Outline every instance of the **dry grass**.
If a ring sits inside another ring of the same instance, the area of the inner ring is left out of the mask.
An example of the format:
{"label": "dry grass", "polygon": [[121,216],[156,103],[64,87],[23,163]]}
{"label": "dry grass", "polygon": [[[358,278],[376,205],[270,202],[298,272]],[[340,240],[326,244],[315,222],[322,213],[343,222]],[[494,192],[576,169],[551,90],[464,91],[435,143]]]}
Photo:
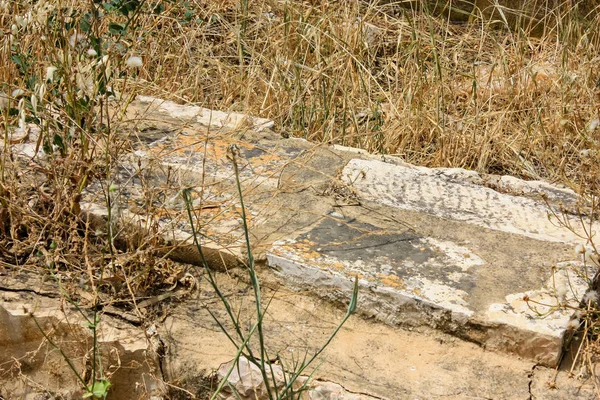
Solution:
{"label": "dry grass", "polygon": [[[0,129],[5,139],[0,173],[0,258],[15,265],[34,264],[87,276],[90,280],[116,258],[111,240],[93,235],[78,214],[81,191],[93,180],[105,181],[104,189],[108,200],[115,159],[131,144],[119,134],[121,108],[127,107],[127,97],[112,102],[107,84],[119,93],[137,92],[223,110],[242,111],[275,120],[278,132],[311,140],[360,147],[376,153],[399,155],[409,162],[432,167],[461,167],[485,173],[504,174],[561,183],[593,195],[600,185],[600,15],[598,1],[566,1],[551,8],[543,24],[530,24],[521,14],[492,8],[460,15],[465,21],[453,23],[446,14],[431,16],[426,9],[412,10],[406,1],[202,1],[142,1],[142,14],[119,15],[105,8],[105,16],[94,21],[88,34],[83,34],[81,23],[92,3],[79,0],[0,0]],[[32,122],[42,127],[39,146],[54,155],[43,160],[19,161],[8,149],[10,127]],[[131,261],[123,276],[135,274],[141,279],[122,287],[121,300],[154,286],[167,285],[179,271],[164,275],[164,264],[146,259]],[[598,348],[596,321],[586,323],[590,349]],[[104,38],[101,54],[87,54],[97,43],[90,42],[90,35]],[[126,59],[139,55],[144,65],[127,69]],[[110,23],[127,24],[122,32],[109,31]],[[152,265],[142,274],[133,271],[141,265]],[[48,67],[56,67],[55,75],[47,81]],[[99,62],[105,54],[109,62]]]}
{"label": "dry grass", "polygon": [[373,152],[402,155],[407,161],[429,166],[462,167],[483,172],[510,174],[529,179],[541,178],[588,187],[597,183],[597,139],[600,131],[588,128],[599,118],[600,88],[598,16],[580,20],[574,11],[561,13],[541,37],[530,37],[524,32],[490,27],[488,22],[474,17],[472,23],[455,24],[388,4],[349,1],[309,2],[250,2],[246,12],[243,1],[189,3],[194,13],[189,22],[181,19],[186,10],[178,4],[144,22],[149,26],[133,45],[131,51],[144,57],[141,90],[163,97],[229,110],[242,110],[275,120],[280,131],[309,139],[361,147]]}
{"label": "dry grass", "polygon": [[[493,27],[474,12],[470,23],[458,24],[402,8],[396,3],[380,4],[354,1],[290,2],[232,0],[209,2],[165,2],[166,9],[159,14],[140,15],[136,27],[121,44],[108,50],[116,58],[134,54],[142,57],[144,64],[135,83],[135,89],[162,97],[227,110],[242,110],[275,120],[280,131],[315,141],[326,141],[361,147],[373,152],[402,155],[407,161],[429,166],[462,167],[483,172],[510,174],[529,179],[542,178],[588,188],[598,182],[596,163],[599,130],[589,130],[600,113],[599,27],[597,13],[583,20],[573,8],[556,10],[541,37],[530,37],[524,30],[502,30],[502,20]],[[35,59],[34,69],[43,77],[43,69],[54,62],[37,34],[21,39],[21,44]],[[11,62],[0,66],[0,81],[8,83],[5,93],[24,86]],[[25,14],[27,3],[9,2],[13,7],[1,16],[2,31],[9,32],[13,14]],[[1,59],[10,59],[10,49],[5,35]],[[79,3],[72,0],[63,5]]]}

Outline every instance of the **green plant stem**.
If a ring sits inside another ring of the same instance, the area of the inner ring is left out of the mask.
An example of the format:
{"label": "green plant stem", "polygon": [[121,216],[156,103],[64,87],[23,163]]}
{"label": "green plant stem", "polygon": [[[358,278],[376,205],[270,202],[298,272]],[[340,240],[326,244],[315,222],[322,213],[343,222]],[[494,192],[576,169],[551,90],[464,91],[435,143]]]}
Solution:
{"label": "green plant stem", "polygon": [[358,293],[358,277],[355,278],[353,293],[348,307],[346,315],[329,337],[327,341],[317,351],[309,360],[309,361],[303,364],[292,376],[289,383],[286,386],[281,393],[281,398],[283,398],[292,387],[293,384],[301,374],[322,352],[331,342],[337,334],[343,325],[348,319],[356,310]]}
{"label": "green plant stem", "polygon": [[[255,269],[255,265],[249,238],[249,231],[243,198],[239,174],[239,169],[236,158],[236,150],[234,147],[230,147],[230,153],[234,168],[238,192],[240,199],[241,210],[243,227],[248,258],[248,268],[252,286],[254,291],[257,316],[258,319],[257,326],[261,355],[260,360],[263,377],[269,398],[273,398],[269,385],[267,383],[266,371],[265,366],[266,352],[262,322],[263,314],[261,299],[261,290],[259,281]],[[275,380],[274,374],[272,368],[271,369],[272,379]],[[276,388],[276,382],[274,381],[274,384]]]}
{"label": "green plant stem", "polygon": [[42,328],[33,314],[34,313],[30,313],[30,315],[37,327],[40,331],[44,337],[62,356],[76,376],[77,378],[87,391],[88,389],[87,385],[75,367],[70,359],[59,346],[55,343],[50,338]]}
{"label": "green plant stem", "polygon": [[233,371],[238,365],[239,359],[243,353],[243,349],[247,346],[251,337],[257,328],[258,324],[257,321],[249,332],[246,338],[238,348],[238,350],[230,368],[224,376],[221,381],[219,385],[209,400],[214,400],[218,395],[225,385],[229,377]]}
{"label": "green plant stem", "polygon": [[[239,326],[239,322],[234,315],[231,306],[218,286],[206,259],[198,238],[200,236],[195,227],[194,219],[191,210],[192,202],[190,193],[190,189],[183,189],[182,194],[185,204],[192,231],[193,242],[200,256],[203,267],[208,277],[209,283],[225,307],[227,314],[234,326],[237,334],[240,340],[244,341],[244,336]],[[239,347],[233,338],[212,312],[207,307],[207,309],[220,328],[237,349]],[[251,356],[251,350],[247,344],[246,347]]]}

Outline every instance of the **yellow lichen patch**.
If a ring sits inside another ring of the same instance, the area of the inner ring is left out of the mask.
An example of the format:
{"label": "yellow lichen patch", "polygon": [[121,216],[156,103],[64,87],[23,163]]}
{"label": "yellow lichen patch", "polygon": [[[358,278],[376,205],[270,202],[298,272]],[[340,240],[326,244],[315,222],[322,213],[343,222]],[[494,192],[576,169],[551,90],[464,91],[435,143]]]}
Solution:
{"label": "yellow lichen patch", "polygon": [[328,266],[332,269],[336,271],[343,272],[346,268],[345,264],[344,264],[341,262],[331,262]]}
{"label": "yellow lichen patch", "polygon": [[306,251],[308,252],[303,252],[303,256],[304,258],[310,260],[314,260],[312,261],[319,259],[321,256],[321,254],[315,251]]}
{"label": "yellow lichen patch", "polygon": [[160,142],[153,146],[147,149],[148,153],[152,155],[162,155],[166,154],[181,155],[191,151],[200,153],[204,153],[204,148],[205,138],[201,136],[195,136],[180,135],[177,138],[175,143],[166,143]]}
{"label": "yellow lichen patch", "polygon": [[[303,239],[303,240],[299,242],[294,246],[295,250],[304,254],[307,254],[313,252],[311,249],[315,247],[315,243],[312,242],[307,239]],[[317,257],[319,256],[321,255],[317,255]]]}
{"label": "yellow lichen patch", "polygon": [[404,287],[403,281],[404,280],[395,275],[380,275],[379,277],[379,281],[383,284],[389,286],[395,287],[396,288],[400,287]]}
{"label": "yellow lichen patch", "polygon": [[248,161],[253,168],[256,173],[268,172],[272,173],[277,172],[273,170],[272,165],[282,160],[280,156],[270,153],[263,153],[265,154],[256,157],[250,158]]}
{"label": "yellow lichen patch", "polygon": [[228,154],[229,148],[234,143],[239,147],[248,150],[255,148],[256,147],[248,143],[236,142],[230,139],[222,138],[217,138],[209,141],[209,151],[207,155],[210,158],[216,160],[221,160],[226,158]]}
{"label": "yellow lichen patch", "polygon": [[381,283],[382,283],[388,286],[397,287],[399,286],[399,284],[393,280],[388,278],[383,278],[382,280],[381,278]]}
{"label": "yellow lichen patch", "polygon": [[252,144],[234,141],[233,139],[220,137],[209,137],[207,142],[205,135],[179,135],[174,141],[165,143],[160,142],[148,149],[148,154],[156,156],[161,155],[163,158],[165,155],[182,156],[187,156],[194,154],[205,156],[209,159],[216,161],[222,160],[227,156],[229,147],[234,143],[239,147],[250,150],[256,147]]}

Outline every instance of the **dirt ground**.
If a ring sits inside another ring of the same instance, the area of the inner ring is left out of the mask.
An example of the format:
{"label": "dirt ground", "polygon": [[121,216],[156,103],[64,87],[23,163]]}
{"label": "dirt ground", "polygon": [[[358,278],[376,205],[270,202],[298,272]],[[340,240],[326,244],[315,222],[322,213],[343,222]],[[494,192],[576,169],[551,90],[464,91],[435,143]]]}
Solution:
{"label": "dirt ground", "polygon": [[[593,385],[583,371],[577,371],[570,377],[569,354],[559,371],[555,383],[551,384],[556,371],[517,358],[485,350],[479,346],[439,332],[423,328],[411,330],[389,326],[354,315],[347,322],[316,362],[313,379],[338,383],[351,393],[389,399],[591,399],[596,398]],[[108,399],[149,398],[152,391],[160,389],[174,399],[206,398],[216,383],[213,374],[219,366],[235,357],[235,350],[209,314],[207,308],[223,321],[226,315],[202,275],[197,275],[199,290],[159,302],[148,313],[146,323],[140,327],[124,321],[125,312],[115,308],[102,316],[101,337],[106,370],[111,376],[112,387]],[[343,305],[336,306],[319,299],[312,293],[292,292],[284,288],[269,270],[262,269],[263,302],[269,305],[264,330],[270,358],[278,354],[287,364],[313,353],[324,343],[345,313]],[[17,343],[3,327],[0,343],[0,394],[3,399],[23,398],[27,399],[78,398],[82,393],[81,387],[59,353],[45,342],[40,333],[22,319],[19,326],[30,328],[20,331],[28,338],[26,343]],[[11,315],[9,319],[14,327],[18,318],[27,318],[22,309],[33,310],[40,321],[46,321],[55,341],[63,347],[78,369],[83,370],[90,348],[89,334],[77,321],[72,310],[57,298],[55,289],[48,283],[32,286],[32,281],[12,278],[5,273],[0,289],[2,305]],[[252,289],[243,281],[233,276],[244,272],[238,269],[231,275],[221,273],[216,276],[225,294],[249,326],[254,308]],[[160,350],[153,345],[158,337],[161,341]],[[155,328],[159,335],[148,333]],[[28,288],[37,287],[35,294]]]}

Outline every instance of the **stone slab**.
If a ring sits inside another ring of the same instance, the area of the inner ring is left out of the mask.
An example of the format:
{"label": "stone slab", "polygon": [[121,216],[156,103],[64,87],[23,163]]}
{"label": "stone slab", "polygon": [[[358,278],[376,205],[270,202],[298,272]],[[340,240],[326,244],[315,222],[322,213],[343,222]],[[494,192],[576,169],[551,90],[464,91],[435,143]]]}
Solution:
{"label": "stone slab", "polygon": [[[335,382],[345,389],[344,397],[337,397],[326,394],[315,399],[343,399],[367,395],[381,399],[558,399],[562,398],[595,399],[593,382],[569,378],[569,367],[560,369],[554,390],[548,385],[556,371],[536,364],[532,361],[488,351],[474,344],[429,328],[402,329],[357,317],[351,317],[316,361],[312,384]],[[344,310],[334,306],[325,299],[319,299],[305,291],[292,291],[277,284],[270,272],[266,271],[261,276],[263,283],[263,297],[270,299],[265,321],[265,341],[270,355],[278,354],[286,365],[290,365],[292,359],[303,359],[305,353],[311,355],[320,348],[344,315]],[[209,289],[204,281],[202,294],[197,301],[189,300],[175,308],[160,329],[161,336],[169,349],[165,362],[165,372],[179,380],[169,382],[184,387],[187,382],[193,382],[206,371],[217,370],[232,359],[237,350],[225,337],[207,311],[200,303]],[[255,311],[251,291],[241,282],[224,274],[218,273],[217,279],[228,292],[235,307],[239,307],[241,318],[251,326],[252,316]],[[223,311],[215,306],[212,311]]]}
{"label": "stone slab", "polygon": [[[379,161],[354,159],[349,162],[342,172],[343,180],[357,190],[362,198],[372,200],[392,207],[424,213],[477,225],[482,227],[527,236],[538,240],[579,243],[584,233],[578,216],[565,216],[576,232],[570,231],[562,226],[544,202],[498,192],[489,188],[458,180],[443,170],[430,170],[396,165]],[[538,183],[528,186],[523,180],[520,186],[516,178],[509,179],[505,178],[501,182],[527,190],[550,191],[550,185],[542,186]],[[600,226],[597,222],[593,227],[597,230]],[[553,210],[560,216],[560,209]],[[568,191],[562,190],[567,197]]]}
{"label": "stone slab", "polygon": [[256,117],[246,114],[231,112],[225,112],[197,106],[191,106],[181,105],[174,102],[153,97],[139,95],[136,99],[142,103],[146,103],[148,107],[158,109],[169,114],[172,118],[177,118],[183,121],[193,121],[208,126],[219,128],[224,127],[234,129],[238,128],[245,129],[253,129],[259,131],[273,128],[274,122],[268,119]]}
{"label": "stone slab", "polygon": [[[222,269],[227,265],[237,265],[236,258],[241,256],[245,248],[245,241],[241,217],[241,208],[230,148],[235,145],[240,181],[244,191],[244,197],[255,199],[262,197],[269,198],[279,185],[282,169],[304,149],[292,146],[276,147],[269,143],[255,144],[234,139],[229,131],[207,132],[190,129],[173,134],[165,134],[155,138],[120,160],[120,166],[111,183],[113,187],[112,198],[114,222],[120,226],[134,227],[142,231],[152,231],[159,234],[169,254],[182,261],[200,262],[192,240],[192,233],[182,190],[189,190],[193,201],[192,206],[198,230],[203,237],[203,245],[213,267]],[[106,182],[96,182],[85,191],[81,209],[92,217],[105,219],[108,215],[104,200],[107,186]],[[249,227],[251,231],[266,218],[264,207],[254,202],[247,202],[246,209]]]}
{"label": "stone slab", "polygon": [[[112,180],[113,215],[121,233],[124,226],[136,226],[142,239],[150,233],[161,238],[165,253],[182,261],[199,263],[198,253],[191,244],[192,233],[180,191],[191,190],[196,221],[211,267],[222,269],[244,263],[246,249],[237,184],[230,149],[235,149],[253,252],[258,260],[265,260],[289,287],[310,291],[338,303],[346,303],[355,275],[361,280],[359,312],[391,324],[409,326],[428,325],[489,347],[517,354],[550,366],[557,364],[572,313],[567,306],[576,307],[587,287],[572,249],[577,236],[549,221],[545,203],[535,199],[535,193],[546,193],[552,203],[573,201],[574,193],[539,182],[531,185],[524,181],[501,177],[496,183],[501,192],[484,186],[486,179],[473,172],[457,169],[426,169],[344,148],[315,145],[296,139],[283,139],[267,129],[242,130],[188,122],[177,126],[174,117],[191,119],[200,111],[173,104],[153,110],[152,121],[169,120],[168,129],[158,130],[134,145],[135,151],[121,158],[120,165]],[[106,225],[105,196],[108,182],[98,182],[88,188],[83,198],[82,210]],[[524,195],[508,194],[509,188]]]}
{"label": "stone slab", "polygon": [[[490,293],[488,301],[478,304],[474,300],[476,292],[499,276],[492,270],[497,266],[482,259],[466,246],[406,232],[387,232],[353,224],[343,220],[333,221],[326,220],[307,233],[293,239],[277,242],[267,254],[269,264],[283,276],[287,284],[300,290],[312,290],[336,302],[347,300],[354,277],[358,277],[360,286],[359,307],[363,313],[393,325],[417,326],[427,325],[482,344],[487,347],[528,357],[541,364],[553,366],[558,363],[562,352],[563,339],[568,329],[573,313],[587,287],[586,280],[579,275],[583,266],[576,263],[559,263],[545,283],[524,292],[510,292],[512,282],[505,282]],[[498,293],[504,294],[504,299],[493,301]],[[563,288],[566,293],[557,295],[555,288]]]}

